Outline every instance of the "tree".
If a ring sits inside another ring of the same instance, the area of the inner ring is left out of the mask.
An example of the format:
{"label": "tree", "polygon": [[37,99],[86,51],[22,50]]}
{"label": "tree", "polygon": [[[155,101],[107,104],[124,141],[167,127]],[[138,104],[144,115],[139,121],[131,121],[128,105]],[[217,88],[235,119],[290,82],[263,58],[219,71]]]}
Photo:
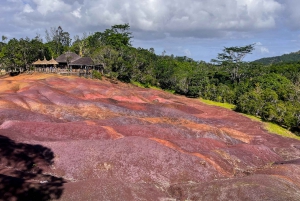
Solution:
{"label": "tree", "polygon": [[74,36],[74,41],[71,47],[71,51],[73,51],[81,56],[89,56],[89,48],[87,46],[87,35],[85,32],[81,38],[77,35]]}
{"label": "tree", "polygon": [[8,38],[6,36],[2,35],[2,42],[5,42]]}
{"label": "tree", "polygon": [[50,29],[50,34],[48,30],[45,31],[46,35],[47,45],[52,51],[52,53],[56,54],[53,56],[58,56],[63,53],[63,52],[68,50],[71,44],[72,39],[70,38],[70,34],[67,32],[63,31],[62,27],[60,25],[57,29],[53,27],[51,28]]}
{"label": "tree", "polygon": [[119,25],[115,25],[110,28],[112,29],[106,29],[102,35],[101,40],[102,38],[103,43],[104,43],[107,45],[111,45],[118,50],[122,48],[120,47],[127,46],[127,47],[131,46],[131,41],[130,41],[132,37],[131,32],[129,32],[130,28],[129,24],[121,24]]}
{"label": "tree", "polygon": [[1,60],[3,65],[9,67],[23,67],[24,69],[28,69],[31,64],[39,58],[42,59],[45,55],[49,60],[49,54],[43,43],[37,39],[32,39],[30,40],[27,36],[25,39],[21,38],[18,40],[14,38],[10,40],[6,45],[1,48],[0,59]]}
{"label": "tree", "polygon": [[20,51],[22,47],[21,48],[19,41],[16,39],[14,38],[10,40],[9,41],[6,46],[5,46],[3,50],[4,56],[6,58],[5,63],[6,61],[6,66],[13,67],[17,67],[22,66],[22,55],[21,51]]}
{"label": "tree", "polygon": [[115,63],[118,57],[118,52],[115,50],[110,46],[100,46],[95,50],[91,56],[93,60],[96,64],[102,64],[105,70],[104,74],[111,74],[111,73],[113,70],[114,63]]}
{"label": "tree", "polygon": [[212,62],[228,66],[230,67],[230,66],[234,67],[231,69],[232,80],[234,81],[238,81],[239,82],[241,77],[241,73],[239,71],[240,66],[241,68],[242,61],[247,54],[251,54],[251,53],[254,49],[255,44],[252,44],[248,45],[239,47],[235,46],[236,47],[224,47],[223,52],[218,54],[217,59],[213,59],[211,60]]}
{"label": "tree", "polygon": [[175,84],[176,84],[175,75],[176,61],[166,56],[161,56],[157,61],[154,69],[155,77],[158,82],[159,87],[160,87],[163,89],[167,89],[174,90]]}

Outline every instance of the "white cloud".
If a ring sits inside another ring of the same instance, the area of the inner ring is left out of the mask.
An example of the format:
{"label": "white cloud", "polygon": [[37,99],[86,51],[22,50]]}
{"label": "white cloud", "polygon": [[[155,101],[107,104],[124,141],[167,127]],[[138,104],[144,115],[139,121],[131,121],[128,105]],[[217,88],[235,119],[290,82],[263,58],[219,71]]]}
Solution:
{"label": "white cloud", "polygon": [[80,18],[82,17],[81,12],[81,7],[79,7],[79,8],[73,11],[72,13],[75,17]]}
{"label": "white cloud", "polygon": [[260,52],[264,54],[265,53],[269,53],[269,49],[265,47],[260,47]]}
{"label": "white cloud", "polygon": [[23,12],[28,13],[34,12],[34,11],[30,5],[29,4],[25,4],[23,11]]}
{"label": "white cloud", "polygon": [[[132,29],[136,32],[138,37],[142,36],[143,38],[152,37],[150,38],[166,36],[181,37],[208,38],[215,37],[230,37],[235,32],[251,33],[276,27],[278,18],[282,12],[285,5],[277,0],[184,0],[186,1],[178,0],[142,0],[144,1],[136,0],[79,0],[75,1],[71,0],[27,0],[23,13],[29,13],[35,10],[34,15],[28,15],[18,18],[30,22],[38,21],[38,23],[42,21],[48,22],[53,24],[59,22],[59,24],[68,26],[76,21],[75,30],[77,25],[81,29],[93,31],[99,31],[99,27],[108,27],[115,24],[129,23]],[[10,3],[11,5],[23,2],[14,0],[14,3]]]}
{"label": "white cloud", "polygon": [[[182,35],[186,36],[201,37],[205,35],[218,35],[219,32],[256,30],[272,28],[276,26],[276,20],[284,6],[274,0],[221,0],[203,0],[199,1],[191,0],[180,1],[168,0],[163,1],[157,0],[147,0],[143,1],[137,0],[123,0],[122,3],[118,0],[113,0],[107,1],[99,0],[97,1],[86,1],[81,5],[86,14],[81,18],[89,25],[94,26],[98,24],[111,25],[121,23],[129,23],[135,30],[145,31],[166,32],[173,36],[178,36]],[[206,34],[209,30],[210,34]]]}
{"label": "white cloud", "polygon": [[255,42],[256,48],[257,49],[258,49],[260,53],[265,54],[266,54],[270,53],[269,49],[262,44],[261,42],[257,42],[256,44]]}
{"label": "white cloud", "polygon": [[51,12],[60,11],[65,12],[69,10],[71,6],[63,2],[65,1],[61,0],[34,0],[32,1],[36,4],[37,10],[38,12],[44,15],[45,15],[49,12]]}

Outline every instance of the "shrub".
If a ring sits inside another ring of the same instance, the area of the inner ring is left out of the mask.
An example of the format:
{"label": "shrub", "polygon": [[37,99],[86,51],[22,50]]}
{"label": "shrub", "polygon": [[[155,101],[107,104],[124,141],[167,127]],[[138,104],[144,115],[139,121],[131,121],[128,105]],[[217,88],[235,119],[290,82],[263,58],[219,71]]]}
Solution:
{"label": "shrub", "polygon": [[93,78],[96,79],[102,80],[102,74],[99,72],[95,70],[93,70],[92,73]]}

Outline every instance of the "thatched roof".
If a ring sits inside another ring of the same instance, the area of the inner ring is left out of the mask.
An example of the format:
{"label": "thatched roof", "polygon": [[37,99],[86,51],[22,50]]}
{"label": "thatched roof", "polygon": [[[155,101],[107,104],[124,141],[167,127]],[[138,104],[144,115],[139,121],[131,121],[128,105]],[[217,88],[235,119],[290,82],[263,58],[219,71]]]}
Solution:
{"label": "thatched roof", "polygon": [[41,60],[39,58],[38,60],[32,63],[34,65],[41,65]]}
{"label": "thatched roof", "polygon": [[48,63],[48,62],[45,57],[44,55],[44,58],[41,62],[40,64],[43,65],[47,65]]}
{"label": "thatched roof", "polygon": [[94,65],[94,64],[93,60],[89,57],[84,57],[80,58],[70,63],[69,65],[86,65],[84,66]]}
{"label": "thatched roof", "polygon": [[59,63],[57,61],[53,59],[53,56],[52,59],[48,61],[48,64],[51,65],[57,65]]}
{"label": "thatched roof", "polygon": [[80,56],[72,52],[67,52],[63,54],[56,58],[56,61],[59,63],[72,63],[72,62],[77,60],[81,58]]}
{"label": "thatched roof", "polygon": [[46,60],[45,56],[43,60],[38,59],[36,62],[32,63],[34,65],[57,65],[58,64],[52,57],[52,59],[48,61],[49,60]]}

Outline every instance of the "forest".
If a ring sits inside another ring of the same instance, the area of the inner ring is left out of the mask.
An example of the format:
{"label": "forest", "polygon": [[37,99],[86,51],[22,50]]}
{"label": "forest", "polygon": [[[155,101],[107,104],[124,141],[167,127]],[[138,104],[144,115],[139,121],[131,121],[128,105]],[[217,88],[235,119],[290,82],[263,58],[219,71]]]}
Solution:
{"label": "forest", "polygon": [[271,57],[263,58],[256,60],[254,61],[257,62],[262,63],[268,65],[266,64],[270,64],[282,62],[291,62],[300,61],[300,51],[296,51],[298,52],[293,52],[286,54],[284,54],[280,56]]}
{"label": "forest", "polygon": [[300,118],[300,62],[274,62],[267,64],[260,62],[244,62],[243,59],[254,50],[255,44],[238,47],[224,47],[212,62],[196,61],[185,56],[168,55],[164,52],[156,55],[154,48],[146,49],[133,47],[131,41],[133,37],[129,24],[121,24],[112,26],[104,31],[78,35],[71,39],[71,34],[60,27],[46,30],[44,39],[39,35],[31,39],[27,37],[18,39],[9,39],[3,35],[0,44],[0,68],[13,67],[23,67],[30,70],[32,63],[38,59],[49,59],[54,58],[67,51],[71,51],[81,55],[91,57],[95,63],[104,65],[104,76],[124,82],[138,83],[146,88],[153,86],[192,98],[200,98],[221,102],[234,104],[236,111],[256,116],[265,121],[273,122],[292,131],[299,136]]}

